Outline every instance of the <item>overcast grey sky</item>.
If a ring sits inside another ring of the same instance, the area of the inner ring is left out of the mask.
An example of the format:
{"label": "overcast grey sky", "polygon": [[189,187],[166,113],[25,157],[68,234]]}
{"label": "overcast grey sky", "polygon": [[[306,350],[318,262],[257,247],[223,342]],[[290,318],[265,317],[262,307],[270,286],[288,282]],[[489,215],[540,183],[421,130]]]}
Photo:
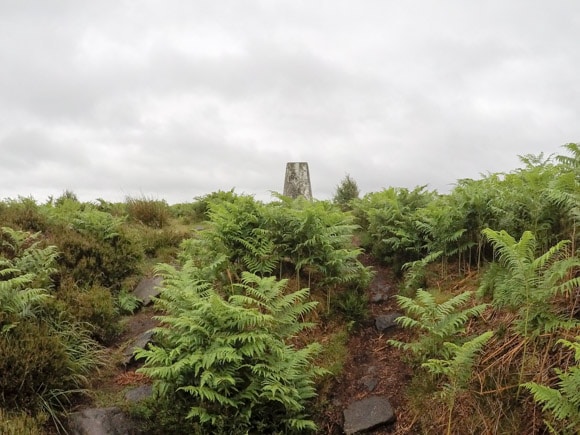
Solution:
{"label": "overcast grey sky", "polygon": [[330,199],[338,182],[349,172],[364,193],[391,186],[412,187],[424,184],[445,193],[459,178],[479,178],[481,173],[510,171],[520,166],[517,155],[563,153],[562,144],[580,141],[580,1],[504,0],[500,1],[288,0],[166,0],[162,1],[0,0],[0,199],[31,195],[41,201],[70,189],[84,202],[100,198],[112,201],[143,195],[172,202],[190,202],[194,197],[220,189],[253,194],[259,199],[270,199],[269,190],[282,192],[286,162],[308,161],[315,198]]}

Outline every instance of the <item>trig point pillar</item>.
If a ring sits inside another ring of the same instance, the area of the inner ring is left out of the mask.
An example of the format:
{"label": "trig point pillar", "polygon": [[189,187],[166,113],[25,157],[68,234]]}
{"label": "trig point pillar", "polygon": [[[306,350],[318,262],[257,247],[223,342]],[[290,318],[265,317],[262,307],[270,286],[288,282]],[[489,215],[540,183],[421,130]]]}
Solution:
{"label": "trig point pillar", "polygon": [[286,166],[286,170],[283,195],[288,197],[295,198],[302,196],[308,200],[312,200],[312,193],[309,173],[308,162],[288,162]]}

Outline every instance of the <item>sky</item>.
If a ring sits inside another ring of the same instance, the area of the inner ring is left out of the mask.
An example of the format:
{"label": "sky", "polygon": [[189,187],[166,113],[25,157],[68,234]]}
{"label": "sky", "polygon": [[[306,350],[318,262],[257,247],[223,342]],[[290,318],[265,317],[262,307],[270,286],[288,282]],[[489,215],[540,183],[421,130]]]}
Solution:
{"label": "sky", "polygon": [[563,144],[580,141],[580,1],[494,0],[476,2],[441,0],[243,0],[98,0],[0,0],[0,199],[31,196],[41,202],[71,190],[81,201],[124,201],[127,197],[161,199],[170,203],[189,202],[212,191],[233,189],[265,201],[283,190],[286,162],[308,161],[314,198],[330,199],[347,173],[356,181],[362,194],[393,186],[412,188],[421,184],[445,194],[460,179],[521,168],[518,154],[564,154]]}

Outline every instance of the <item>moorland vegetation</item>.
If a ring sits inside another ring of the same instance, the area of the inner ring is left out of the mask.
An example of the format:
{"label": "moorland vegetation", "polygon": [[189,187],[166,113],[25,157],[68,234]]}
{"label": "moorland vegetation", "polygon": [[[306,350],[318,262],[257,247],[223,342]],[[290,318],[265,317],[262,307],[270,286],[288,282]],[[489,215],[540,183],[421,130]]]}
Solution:
{"label": "moorland vegetation", "polygon": [[231,190],[214,192],[187,203],[170,205],[154,198],[127,198],[124,203],[80,202],[72,191],[41,204],[30,198],[4,199],[0,207],[0,433],[65,432],[65,414],[91,399],[90,379],[116,362],[106,348],[122,334],[123,319],[140,305],[130,293],[141,276],[155,274],[163,278],[162,291],[155,305],[159,326],[155,328],[154,343],[136,354],[142,365],[139,372],[153,381],[155,399],[127,408],[152,433],[316,433],[325,408],[333,405],[324,397],[340,377],[344,357],[348,352],[348,336],[367,320],[367,290],[374,271],[359,260],[364,252],[398,277],[398,305],[404,313],[396,322],[409,332],[409,340],[387,340],[391,348],[401,349],[414,374],[406,391],[405,413],[413,423],[406,431],[422,433],[575,433],[580,429],[580,270],[578,224],[580,217],[580,145],[570,143],[559,156],[521,156],[522,168],[458,181],[450,192],[444,195],[421,186],[413,189],[391,187],[359,197],[357,184],[349,175],[339,184],[333,201],[308,201],[275,195],[269,204]]}

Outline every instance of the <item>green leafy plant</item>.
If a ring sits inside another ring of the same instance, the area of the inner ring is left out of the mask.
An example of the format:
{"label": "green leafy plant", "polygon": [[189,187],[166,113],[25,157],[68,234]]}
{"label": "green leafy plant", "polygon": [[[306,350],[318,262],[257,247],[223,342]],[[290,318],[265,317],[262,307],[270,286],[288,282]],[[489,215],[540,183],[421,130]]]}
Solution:
{"label": "green leafy plant", "polygon": [[370,269],[363,266],[357,258],[363,251],[353,246],[352,237],[358,226],[354,224],[351,216],[342,212],[328,202],[320,201],[308,201],[302,198],[291,201],[280,197],[280,202],[271,204],[266,210],[266,225],[282,260],[293,267],[299,280],[302,274],[307,274],[308,286],[312,287],[312,276],[317,275],[323,286],[343,285],[362,288],[368,285],[372,276]]}
{"label": "green leafy plant", "polygon": [[546,420],[546,423],[553,433],[557,433],[554,427],[557,426],[561,427],[562,433],[576,434],[580,426],[580,336],[576,338],[576,342],[571,342],[562,338],[557,342],[574,351],[574,358],[576,365],[565,370],[556,369],[556,373],[558,377],[557,388],[553,388],[533,382],[523,384],[534,396],[535,401],[543,405],[543,411],[549,411],[552,416],[552,423]]}
{"label": "green leafy plant", "polygon": [[300,319],[315,308],[315,302],[304,302],[309,294],[308,289],[285,293],[287,280],[277,281],[275,277],[262,278],[244,271],[242,283],[233,284],[231,294],[227,297],[210,282],[196,279],[191,268],[178,270],[166,265],[157,270],[164,278],[164,289],[156,305],[168,314],[158,317],[163,326],[155,329],[160,345],[137,351],[137,357],[146,361],[141,371],[154,379],[156,392],[168,402],[186,404],[188,421],[213,433],[235,431],[242,433],[256,430],[272,432],[280,430],[299,433],[316,428],[307,415],[306,402],[315,396],[314,377],[322,371],[311,364],[320,347],[314,343],[298,349],[287,342],[300,331],[311,326]]}
{"label": "green leafy plant", "polygon": [[103,360],[99,345],[89,336],[89,331],[79,324],[70,322],[64,311],[51,310],[49,304],[54,304],[55,298],[49,293],[53,285],[50,277],[55,270],[56,251],[53,246],[41,247],[38,240],[39,235],[3,228],[0,263],[0,356],[0,408],[26,411],[32,414],[44,413],[51,416],[56,425],[60,425],[59,412],[63,411],[73,397],[79,393],[88,382],[87,375],[101,364]]}
{"label": "green leafy plant", "polygon": [[391,188],[365,195],[362,199],[353,202],[353,212],[362,231],[362,238],[363,246],[372,252],[377,258],[385,263],[394,267],[396,273],[400,273],[403,264],[420,259],[427,254],[425,247],[425,238],[417,229],[416,223],[420,220],[421,212],[437,197],[435,192],[427,192],[424,185],[416,188],[411,191],[404,188]]}
{"label": "green leafy plant", "polygon": [[398,317],[395,321],[405,328],[412,328],[418,331],[420,335],[417,341],[407,343],[396,340],[388,340],[388,343],[396,347],[409,351],[421,361],[438,356],[449,356],[449,348],[444,347],[442,343],[450,341],[463,331],[465,323],[472,317],[480,316],[488,304],[482,304],[463,309],[460,308],[467,304],[472,297],[473,293],[468,291],[461,293],[442,302],[438,302],[433,293],[425,290],[419,289],[414,299],[400,295],[396,296],[399,306],[406,311],[406,315]]}
{"label": "green leafy plant", "polygon": [[119,293],[117,296],[117,306],[119,310],[122,314],[131,314],[135,312],[141,305],[142,301],[134,295],[123,289]]}
{"label": "green leafy plant", "polygon": [[533,233],[526,231],[518,242],[505,231],[498,232],[487,228],[484,233],[493,245],[498,261],[484,278],[479,290],[481,296],[493,293],[492,303],[497,307],[506,307],[518,312],[517,330],[525,337],[534,336],[559,329],[571,329],[579,324],[573,317],[573,313],[568,314],[557,312],[552,304],[554,298],[559,295],[571,295],[580,285],[580,277],[574,277],[572,272],[580,267],[580,258],[569,255],[567,251],[570,241],[560,241],[540,256],[536,256],[537,246],[536,239]]}
{"label": "green leafy plant", "polygon": [[354,179],[348,174],[340,181],[336,188],[335,194],[333,198],[333,202],[339,205],[343,210],[347,210],[351,208],[350,202],[354,200],[359,198],[359,190],[358,185]]}
{"label": "green leafy plant", "polygon": [[476,355],[489,340],[493,335],[493,331],[488,331],[460,345],[448,342],[443,343],[449,357],[445,359],[430,359],[421,365],[425,369],[432,374],[443,377],[444,382],[437,396],[444,400],[448,409],[447,435],[452,433],[452,416],[456,400],[459,394],[468,388]]}
{"label": "green leafy plant", "polygon": [[7,227],[2,227],[0,243],[0,330],[5,332],[15,326],[20,319],[36,316],[44,303],[52,297],[48,290],[53,286],[50,276],[56,272],[55,261],[57,255],[56,248],[52,246],[41,248],[38,241],[39,233],[33,234],[26,232],[13,230]]}
{"label": "green leafy plant", "polygon": [[369,317],[368,296],[363,292],[356,289],[347,289],[337,295],[335,304],[338,312],[341,313],[348,322],[354,322],[355,324],[359,324],[365,321]]}
{"label": "green leafy plant", "polygon": [[428,255],[422,259],[403,264],[404,276],[404,292],[403,296],[411,297],[415,295],[416,289],[427,287],[427,266],[442,256],[443,251],[437,251]]}
{"label": "green leafy plant", "polygon": [[209,219],[211,204],[216,204],[222,202],[234,202],[239,195],[235,193],[234,188],[233,188],[228,191],[219,190],[206,195],[194,198],[195,200],[191,207],[187,207],[194,213],[191,217],[194,221],[204,221]]}

